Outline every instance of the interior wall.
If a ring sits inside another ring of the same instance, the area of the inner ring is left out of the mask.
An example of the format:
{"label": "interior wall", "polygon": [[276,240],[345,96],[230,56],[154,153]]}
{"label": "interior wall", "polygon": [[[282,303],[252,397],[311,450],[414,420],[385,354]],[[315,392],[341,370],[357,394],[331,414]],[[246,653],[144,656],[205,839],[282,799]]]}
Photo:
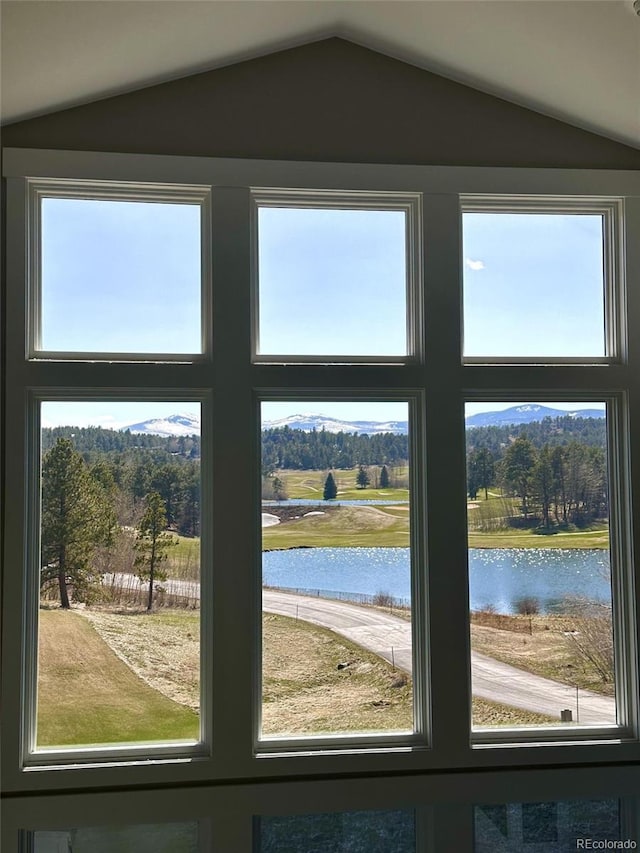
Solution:
{"label": "interior wall", "polygon": [[6,126],[3,130],[4,146],[119,152],[293,160],[409,164],[636,169],[640,167],[640,151],[499,99],[341,39],[331,38],[237,64]]}

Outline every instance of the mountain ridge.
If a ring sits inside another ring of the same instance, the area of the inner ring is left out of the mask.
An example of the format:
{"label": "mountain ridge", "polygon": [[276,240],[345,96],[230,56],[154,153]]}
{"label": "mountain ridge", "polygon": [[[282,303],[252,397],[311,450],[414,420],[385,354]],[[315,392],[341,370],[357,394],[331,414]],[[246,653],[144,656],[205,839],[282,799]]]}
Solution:
{"label": "mountain ridge", "polygon": [[[315,413],[304,413],[262,422],[262,430],[286,427],[309,432],[313,429],[336,433],[341,432],[373,435],[385,433],[408,434],[408,421],[373,421],[369,420],[353,421],[344,420]],[[465,420],[467,428],[524,424],[542,420],[547,417],[560,417],[605,418],[605,410],[595,409],[577,409],[569,411],[557,409],[537,403],[529,403],[510,407],[506,410],[479,413],[468,416]],[[200,435],[200,418],[194,415],[177,413],[164,418],[155,418],[122,427],[122,431],[128,430],[135,434],[150,434],[174,437],[196,435]]]}

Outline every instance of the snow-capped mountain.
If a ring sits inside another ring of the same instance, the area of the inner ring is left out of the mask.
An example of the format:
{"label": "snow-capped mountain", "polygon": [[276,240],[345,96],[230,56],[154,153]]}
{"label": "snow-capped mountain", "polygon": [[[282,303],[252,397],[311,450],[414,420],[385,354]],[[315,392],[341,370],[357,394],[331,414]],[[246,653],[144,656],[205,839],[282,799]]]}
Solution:
{"label": "snow-capped mountain", "polygon": [[605,418],[605,409],[578,409],[571,411],[557,409],[539,404],[532,403],[511,407],[501,411],[479,413],[466,417],[466,427],[498,426],[528,423],[540,421],[547,417],[554,418],[564,416],[568,416],[576,418]]}
{"label": "snow-capped mountain", "polygon": [[[280,428],[287,426],[291,429],[310,431],[314,429],[335,433],[340,432],[374,435],[384,433],[408,434],[408,421],[352,421],[342,420],[315,413],[305,413],[263,422],[263,429]],[[571,411],[557,409],[539,404],[524,404],[499,411],[479,413],[466,418],[467,428],[496,425],[497,426],[529,423],[542,420],[547,417],[565,416],[587,418],[605,418],[605,411],[598,409],[578,409]],[[136,434],[151,434],[169,437],[174,436],[200,435],[200,420],[197,416],[186,414],[176,414],[163,418],[151,419],[120,428]]]}
{"label": "snow-capped mountain", "polygon": [[124,431],[128,430],[132,433],[137,434],[150,434],[171,437],[198,435],[200,434],[200,419],[196,416],[188,414],[176,414],[163,418],[151,419],[120,428]]}
{"label": "snow-capped mountain", "polygon": [[263,429],[280,428],[287,426],[292,429],[296,429],[304,431],[323,430],[334,433],[341,432],[367,434],[371,435],[384,433],[407,434],[408,430],[408,421],[344,421],[319,414],[308,413],[292,415],[278,420],[263,421]]}
{"label": "snow-capped mountain", "polygon": [[[263,422],[263,429],[288,427],[304,431],[319,430],[324,429],[328,432],[342,432],[367,434],[371,435],[389,432],[400,434],[408,434],[408,423],[404,421],[344,421],[319,414],[310,413],[294,415],[284,418]],[[165,436],[200,435],[200,421],[198,417],[186,414],[177,414],[162,418],[151,419],[120,428],[136,434],[151,434]]]}

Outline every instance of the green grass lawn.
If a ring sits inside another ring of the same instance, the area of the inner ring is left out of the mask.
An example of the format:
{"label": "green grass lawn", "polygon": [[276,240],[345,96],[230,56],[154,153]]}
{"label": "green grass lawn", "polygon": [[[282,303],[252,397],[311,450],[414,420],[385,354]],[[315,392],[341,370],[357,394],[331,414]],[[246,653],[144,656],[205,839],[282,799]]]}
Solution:
{"label": "green grass lawn", "polygon": [[100,637],[91,624],[78,613],[60,610],[40,610],[37,739],[37,747],[72,746],[158,741],[197,740],[199,735],[199,716],[191,710],[169,699],[149,686],[124,663]]}
{"label": "green grass lawn", "polygon": [[[311,547],[406,547],[410,545],[409,526],[409,514],[407,510],[391,507],[339,506],[324,515],[306,516],[263,529],[263,550],[284,549],[304,546]],[[469,532],[469,548],[607,548],[609,544],[608,529],[606,525],[600,525],[588,530],[556,533],[551,535],[542,535],[526,529],[505,528],[490,532]]]}
{"label": "green grass lawn", "polygon": [[370,547],[374,546],[387,547],[407,547],[409,543],[409,525],[408,512],[403,515],[385,512],[379,507],[337,507],[325,515],[303,517],[264,529],[263,534],[263,550],[285,549],[304,546],[311,547]]}
{"label": "green grass lawn", "polygon": [[508,528],[486,533],[470,531],[468,539],[469,547],[476,548],[556,548],[579,549],[607,549],[609,545],[609,538],[608,525],[595,525],[589,529],[555,533],[547,535],[536,533],[531,530]]}
{"label": "green grass lawn", "polygon": [[[389,500],[408,501],[410,492],[405,488],[376,489],[372,471],[379,466],[371,466],[372,485],[364,490],[356,487],[357,468],[340,470],[336,470],[332,472],[338,488],[337,500]],[[322,500],[325,480],[327,475],[327,471],[307,470],[281,470],[276,472],[278,477],[282,480],[289,499]],[[399,468],[390,468],[390,475],[406,478],[408,471],[407,466]]]}
{"label": "green grass lawn", "polygon": [[186,580],[199,580],[200,574],[200,537],[189,538],[172,534],[178,543],[167,550],[167,559],[163,566],[169,577]]}

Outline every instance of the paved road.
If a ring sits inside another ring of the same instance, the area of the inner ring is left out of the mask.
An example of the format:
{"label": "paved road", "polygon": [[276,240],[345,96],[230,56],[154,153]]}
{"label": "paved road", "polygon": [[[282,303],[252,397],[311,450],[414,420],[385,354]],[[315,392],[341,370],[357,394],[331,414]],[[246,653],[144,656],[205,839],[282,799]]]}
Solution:
{"label": "paved road", "polygon": [[[339,601],[265,589],[263,593],[263,609],[268,612],[297,618],[334,631],[411,674],[412,666],[410,623],[383,611]],[[527,672],[476,652],[472,652],[472,691],[474,696],[559,718],[561,709],[572,709],[574,720],[584,724],[615,724],[615,704],[613,699],[580,688],[577,704],[575,688]],[[199,584],[195,582],[168,580],[161,584],[169,593],[199,598]],[[135,576],[118,574],[114,582],[119,585],[140,584]],[[105,576],[110,583],[112,576]]]}
{"label": "paved road", "polygon": [[[265,611],[295,617],[332,630],[373,652],[410,673],[412,665],[410,623],[381,611],[337,601],[270,590],[263,590],[263,606]],[[472,691],[475,696],[527,710],[550,715],[559,719],[561,709],[570,708],[576,721],[576,689],[533,674],[472,651]],[[612,698],[581,689],[578,698],[578,716],[580,724],[600,724],[615,723],[615,704]]]}

